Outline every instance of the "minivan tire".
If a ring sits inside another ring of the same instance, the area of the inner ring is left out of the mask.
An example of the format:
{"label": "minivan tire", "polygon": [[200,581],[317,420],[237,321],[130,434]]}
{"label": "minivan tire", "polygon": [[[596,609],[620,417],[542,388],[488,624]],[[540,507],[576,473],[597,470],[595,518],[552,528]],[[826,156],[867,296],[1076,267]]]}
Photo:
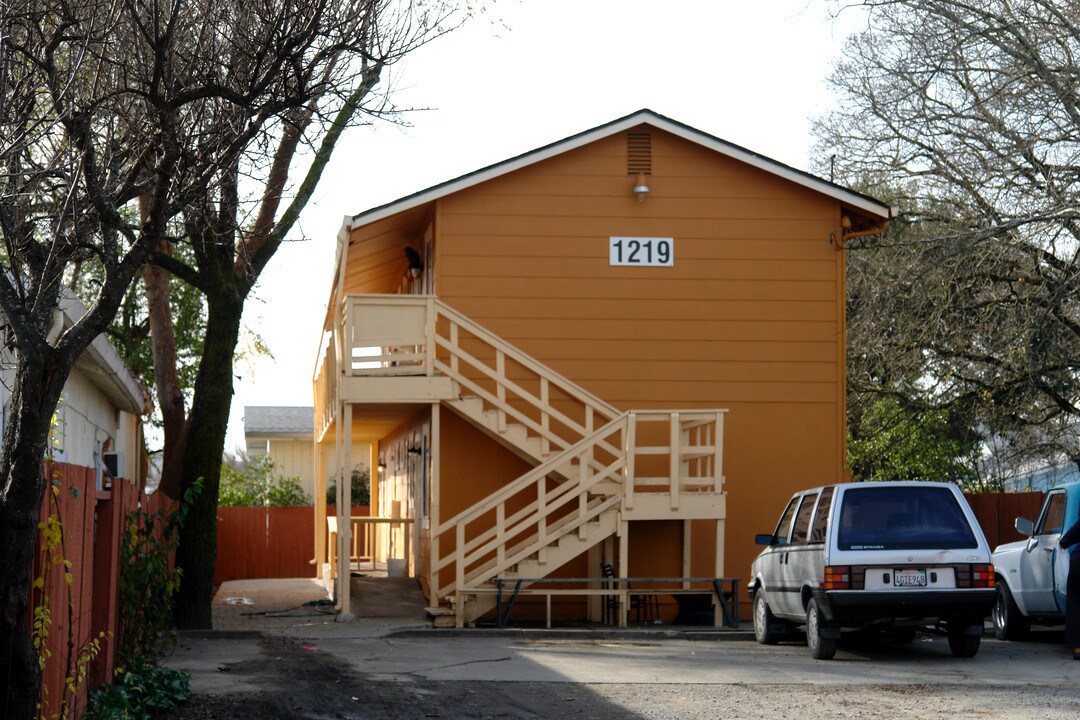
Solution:
{"label": "minivan tire", "polygon": [[806,615],[806,629],[807,643],[811,656],[815,659],[827,660],[833,658],[837,650],[838,640],[834,638],[822,636],[822,632],[825,628],[825,622],[819,605],[816,599],[811,598],[807,606]]}
{"label": "minivan tire", "polygon": [[972,623],[962,620],[953,620],[946,623],[946,631],[950,650],[955,657],[962,658],[970,658],[976,656],[981,643],[981,635],[967,633],[967,628]]}
{"label": "minivan tire", "polygon": [[760,589],[754,594],[753,603],[753,624],[755,638],[759,644],[774,645],[780,640],[781,634],[776,629],[777,621],[767,603],[764,590]]}

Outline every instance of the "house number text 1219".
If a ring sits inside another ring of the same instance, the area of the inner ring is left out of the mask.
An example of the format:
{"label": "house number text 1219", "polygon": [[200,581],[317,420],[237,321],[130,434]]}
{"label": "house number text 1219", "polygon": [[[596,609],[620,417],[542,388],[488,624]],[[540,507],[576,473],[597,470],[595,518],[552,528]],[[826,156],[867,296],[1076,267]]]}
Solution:
{"label": "house number text 1219", "polygon": [[613,266],[674,266],[673,238],[641,237],[609,237],[609,264]]}

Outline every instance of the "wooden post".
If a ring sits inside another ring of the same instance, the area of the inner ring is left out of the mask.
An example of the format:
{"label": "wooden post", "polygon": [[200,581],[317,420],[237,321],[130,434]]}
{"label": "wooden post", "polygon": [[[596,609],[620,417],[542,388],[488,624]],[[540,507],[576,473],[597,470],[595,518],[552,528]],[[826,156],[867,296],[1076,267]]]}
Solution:
{"label": "wooden post", "polygon": [[314,511],[315,515],[314,530],[314,560],[316,567],[316,576],[319,580],[324,578],[326,558],[326,516],[327,512],[326,491],[326,473],[324,449],[320,442],[314,440]]}
{"label": "wooden post", "polygon": [[[629,576],[628,555],[628,546],[629,522],[624,520],[620,522],[619,547],[618,577],[625,578]],[[619,628],[627,628],[628,604],[628,595],[625,591],[625,584],[620,584],[621,590],[619,608]]]}
{"label": "wooden post", "polygon": [[[682,573],[683,577],[693,577],[692,570],[692,520],[687,519],[683,521]],[[684,581],[683,587],[688,589],[690,584]]]}
{"label": "wooden post", "polygon": [[681,446],[680,417],[679,413],[673,411],[670,418],[670,448],[669,465],[671,510],[678,510],[680,502]]}
{"label": "wooden post", "polygon": [[725,412],[717,412],[716,416],[714,454],[714,492],[722,492],[724,483],[723,470],[723,452],[724,422]]}
{"label": "wooden post", "polygon": [[438,573],[432,570],[442,558],[438,530],[441,520],[440,512],[441,462],[441,432],[440,403],[433,403],[431,413],[431,469],[429,499],[429,508],[430,518],[429,522],[431,545],[429,572],[429,605],[432,609],[439,607],[440,601],[437,592],[440,587]]}
{"label": "wooden post", "polygon": [[342,448],[340,453],[342,460],[339,477],[339,496],[341,503],[338,508],[338,552],[339,570],[338,575],[340,607],[336,620],[340,622],[352,621],[356,617],[351,611],[351,587],[352,528],[351,511],[352,407],[350,403],[343,403],[341,415],[342,437]]}
{"label": "wooden post", "polygon": [[637,415],[633,413],[628,413],[625,436],[626,469],[624,487],[624,507],[629,510],[633,508],[634,500],[635,476],[635,454]]}

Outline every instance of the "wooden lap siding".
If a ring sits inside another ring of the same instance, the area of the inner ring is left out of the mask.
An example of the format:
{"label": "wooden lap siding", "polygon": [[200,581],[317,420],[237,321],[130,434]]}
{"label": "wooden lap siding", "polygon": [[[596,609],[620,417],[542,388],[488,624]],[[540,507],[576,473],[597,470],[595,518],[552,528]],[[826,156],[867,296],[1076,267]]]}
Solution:
{"label": "wooden lap siding", "polygon": [[[828,237],[839,228],[841,209],[838,201],[653,129],[653,173],[648,179],[653,192],[640,203],[630,191],[634,179],[626,175],[625,135],[613,136],[440,199],[435,220],[436,287],[441,300],[619,408],[728,407],[724,464],[730,507],[741,509],[727,518],[726,567],[735,575],[747,569],[754,553],[752,535],[773,525],[781,500],[762,502],[759,489],[768,488],[766,498],[784,498],[795,489],[840,480],[843,442],[842,257]],[[674,237],[674,267],[610,267],[607,241],[611,235]],[[444,504],[453,502],[449,473],[444,472]]]}

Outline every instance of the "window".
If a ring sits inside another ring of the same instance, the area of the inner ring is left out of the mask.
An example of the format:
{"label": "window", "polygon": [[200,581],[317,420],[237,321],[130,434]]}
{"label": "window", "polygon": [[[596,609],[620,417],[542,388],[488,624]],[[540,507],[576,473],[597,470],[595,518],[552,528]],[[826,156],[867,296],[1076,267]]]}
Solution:
{"label": "window", "polygon": [[823,543],[825,539],[828,523],[829,513],[834,489],[831,486],[822,492],[818,503],[810,533],[809,540],[810,543]]}
{"label": "window", "polygon": [[798,498],[793,498],[789,503],[782,516],[775,530],[774,535],[778,544],[783,544],[787,543],[790,532],[791,524],[797,505]]}
{"label": "window", "polygon": [[1064,520],[1066,495],[1062,492],[1058,492],[1051,494],[1045,510],[1035,531],[1035,535],[1061,534],[1063,528]]}
{"label": "window", "polygon": [[979,544],[951,488],[901,486],[897,487],[872,487],[849,489],[844,493],[839,520],[838,545],[841,550],[936,549],[976,548]]}
{"label": "window", "polygon": [[817,493],[809,493],[803,497],[796,516],[791,541],[793,543],[805,544],[807,541],[810,524],[813,511],[818,495]]}

